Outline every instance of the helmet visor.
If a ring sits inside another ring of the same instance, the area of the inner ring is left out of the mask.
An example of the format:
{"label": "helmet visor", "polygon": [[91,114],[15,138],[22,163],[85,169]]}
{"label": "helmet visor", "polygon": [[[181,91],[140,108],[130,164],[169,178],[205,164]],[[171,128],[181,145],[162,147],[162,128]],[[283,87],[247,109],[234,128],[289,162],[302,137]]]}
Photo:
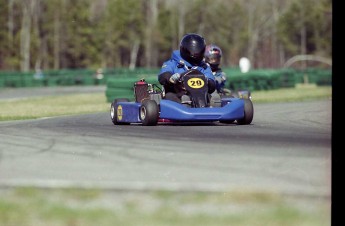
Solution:
{"label": "helmet visor", "polygon": [[207,60],[208,63],[213,64],[220,64],[221,56],[217,54],[218,55],[212,55],[208,56],[206,60]]}

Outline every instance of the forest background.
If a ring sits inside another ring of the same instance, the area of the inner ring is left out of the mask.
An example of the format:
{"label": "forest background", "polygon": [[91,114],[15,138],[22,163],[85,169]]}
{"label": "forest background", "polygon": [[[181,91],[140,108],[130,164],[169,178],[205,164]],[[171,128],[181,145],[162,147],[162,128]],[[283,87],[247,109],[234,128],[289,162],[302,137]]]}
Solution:
{"label": "forest background", "polygon": [[[316,56],[320,59],[332,60],[332,0],[326,0],[187,0],[69,0],[0,0],[0,70],[25,72],[36,69],[49,70],[91,68],[157,68],[170,57],[172,51],[178,48],[181,37],[187,33],[198,33],[204,36],[208,44],[215,43],[223,49],[223,67],[237,67],[240,57],[247,57],[251,62],[252,68],[281,68],[291,58],[298,55]],[[329,65],[319,61],[300,61],[294,67],[329,67]]]}

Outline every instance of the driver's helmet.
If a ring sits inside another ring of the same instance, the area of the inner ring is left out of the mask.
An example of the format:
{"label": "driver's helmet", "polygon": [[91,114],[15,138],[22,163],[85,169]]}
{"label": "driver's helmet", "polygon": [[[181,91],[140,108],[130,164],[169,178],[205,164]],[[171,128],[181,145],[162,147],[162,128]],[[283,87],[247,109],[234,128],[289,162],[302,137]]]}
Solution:
{"label": "driver's helmet", "polygon": [[206,46],[205,55],[205,62],[209,64],[212,68],[217,68],[221,62],[222,52],[221,48],[214,44],[211,44]]}
{"label": "driver's helmet", "polygon": [[180,43],[180,53],[182,58],[194,66],[196,66],[200,64],[204,57],[204,55],[206,44],[205,39],[201,36],[197,34],[191,33],[190,34],[186,34],[182,39]]}

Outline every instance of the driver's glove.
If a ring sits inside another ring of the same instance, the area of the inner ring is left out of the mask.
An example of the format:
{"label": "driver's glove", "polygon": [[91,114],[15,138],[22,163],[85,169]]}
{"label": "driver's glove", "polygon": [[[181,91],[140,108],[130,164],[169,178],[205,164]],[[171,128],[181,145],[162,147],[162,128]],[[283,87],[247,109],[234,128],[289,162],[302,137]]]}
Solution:
{"label": "driver's glove", "polygon": [[226,78],[223,74],[221,77],[221,81],[224,82],[226,81]]}
{"label": "driver's glove", "polygon": [[174,84],[179,80],[181,75],[178,73],[173,74],[170,78],[169,81]]}

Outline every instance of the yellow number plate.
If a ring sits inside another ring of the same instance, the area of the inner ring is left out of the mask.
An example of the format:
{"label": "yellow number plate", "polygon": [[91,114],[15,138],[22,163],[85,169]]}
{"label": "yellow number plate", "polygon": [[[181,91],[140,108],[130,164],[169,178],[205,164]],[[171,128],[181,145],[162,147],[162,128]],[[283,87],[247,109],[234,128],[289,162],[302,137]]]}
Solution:
{"label": "yellow number plate", "polygon": [[190,86],[192,88],[198,89],[203,87],[205,84],[203,80],[199,78],[192,78],[187,81],[188,86]]}

